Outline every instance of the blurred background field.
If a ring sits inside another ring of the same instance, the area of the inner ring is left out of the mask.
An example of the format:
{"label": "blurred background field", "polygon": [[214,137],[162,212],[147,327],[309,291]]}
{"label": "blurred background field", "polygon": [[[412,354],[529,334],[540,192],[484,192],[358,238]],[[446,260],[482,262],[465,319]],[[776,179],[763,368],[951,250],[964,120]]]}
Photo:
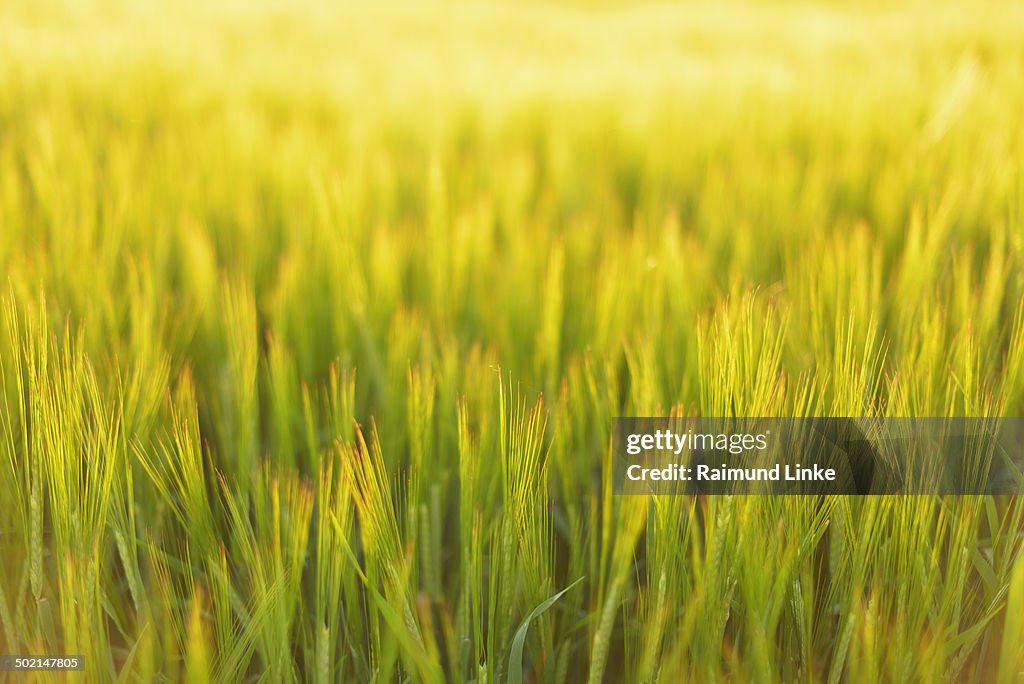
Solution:
{"label": "blurred background field", "polygon": [[613,3],[64,3],[12,1],[0,5],[0,272],[7,278],[0,342],[3,400],[0,412],[0,652],[85,654],[91,680],[443,681],[918,680],[1016,681],[1024,667],[1023,507],[1015,500],[895,498],[653,500],[611,497],[607,457],[613,415],[1021,415],[1024,390],[1024,7],[1014,3],[629,4]]}

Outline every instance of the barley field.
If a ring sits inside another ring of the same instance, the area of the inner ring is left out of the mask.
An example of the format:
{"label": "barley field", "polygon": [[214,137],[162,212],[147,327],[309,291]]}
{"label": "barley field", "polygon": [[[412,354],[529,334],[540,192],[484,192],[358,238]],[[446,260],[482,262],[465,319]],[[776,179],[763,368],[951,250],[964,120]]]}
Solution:
{"label": "barley field", "polygon": [[454,2],[389,3],[7,0],[0,4],[0,443],[0,654],[80,654],[84,673],[8,673],[9,681],[366,682],[1020,682],[1024,676],[1024,503],[1014,497],[614,497],[609,452],[613,416],[1024,416],[1024,8],[1018,3],[789,3]]}

